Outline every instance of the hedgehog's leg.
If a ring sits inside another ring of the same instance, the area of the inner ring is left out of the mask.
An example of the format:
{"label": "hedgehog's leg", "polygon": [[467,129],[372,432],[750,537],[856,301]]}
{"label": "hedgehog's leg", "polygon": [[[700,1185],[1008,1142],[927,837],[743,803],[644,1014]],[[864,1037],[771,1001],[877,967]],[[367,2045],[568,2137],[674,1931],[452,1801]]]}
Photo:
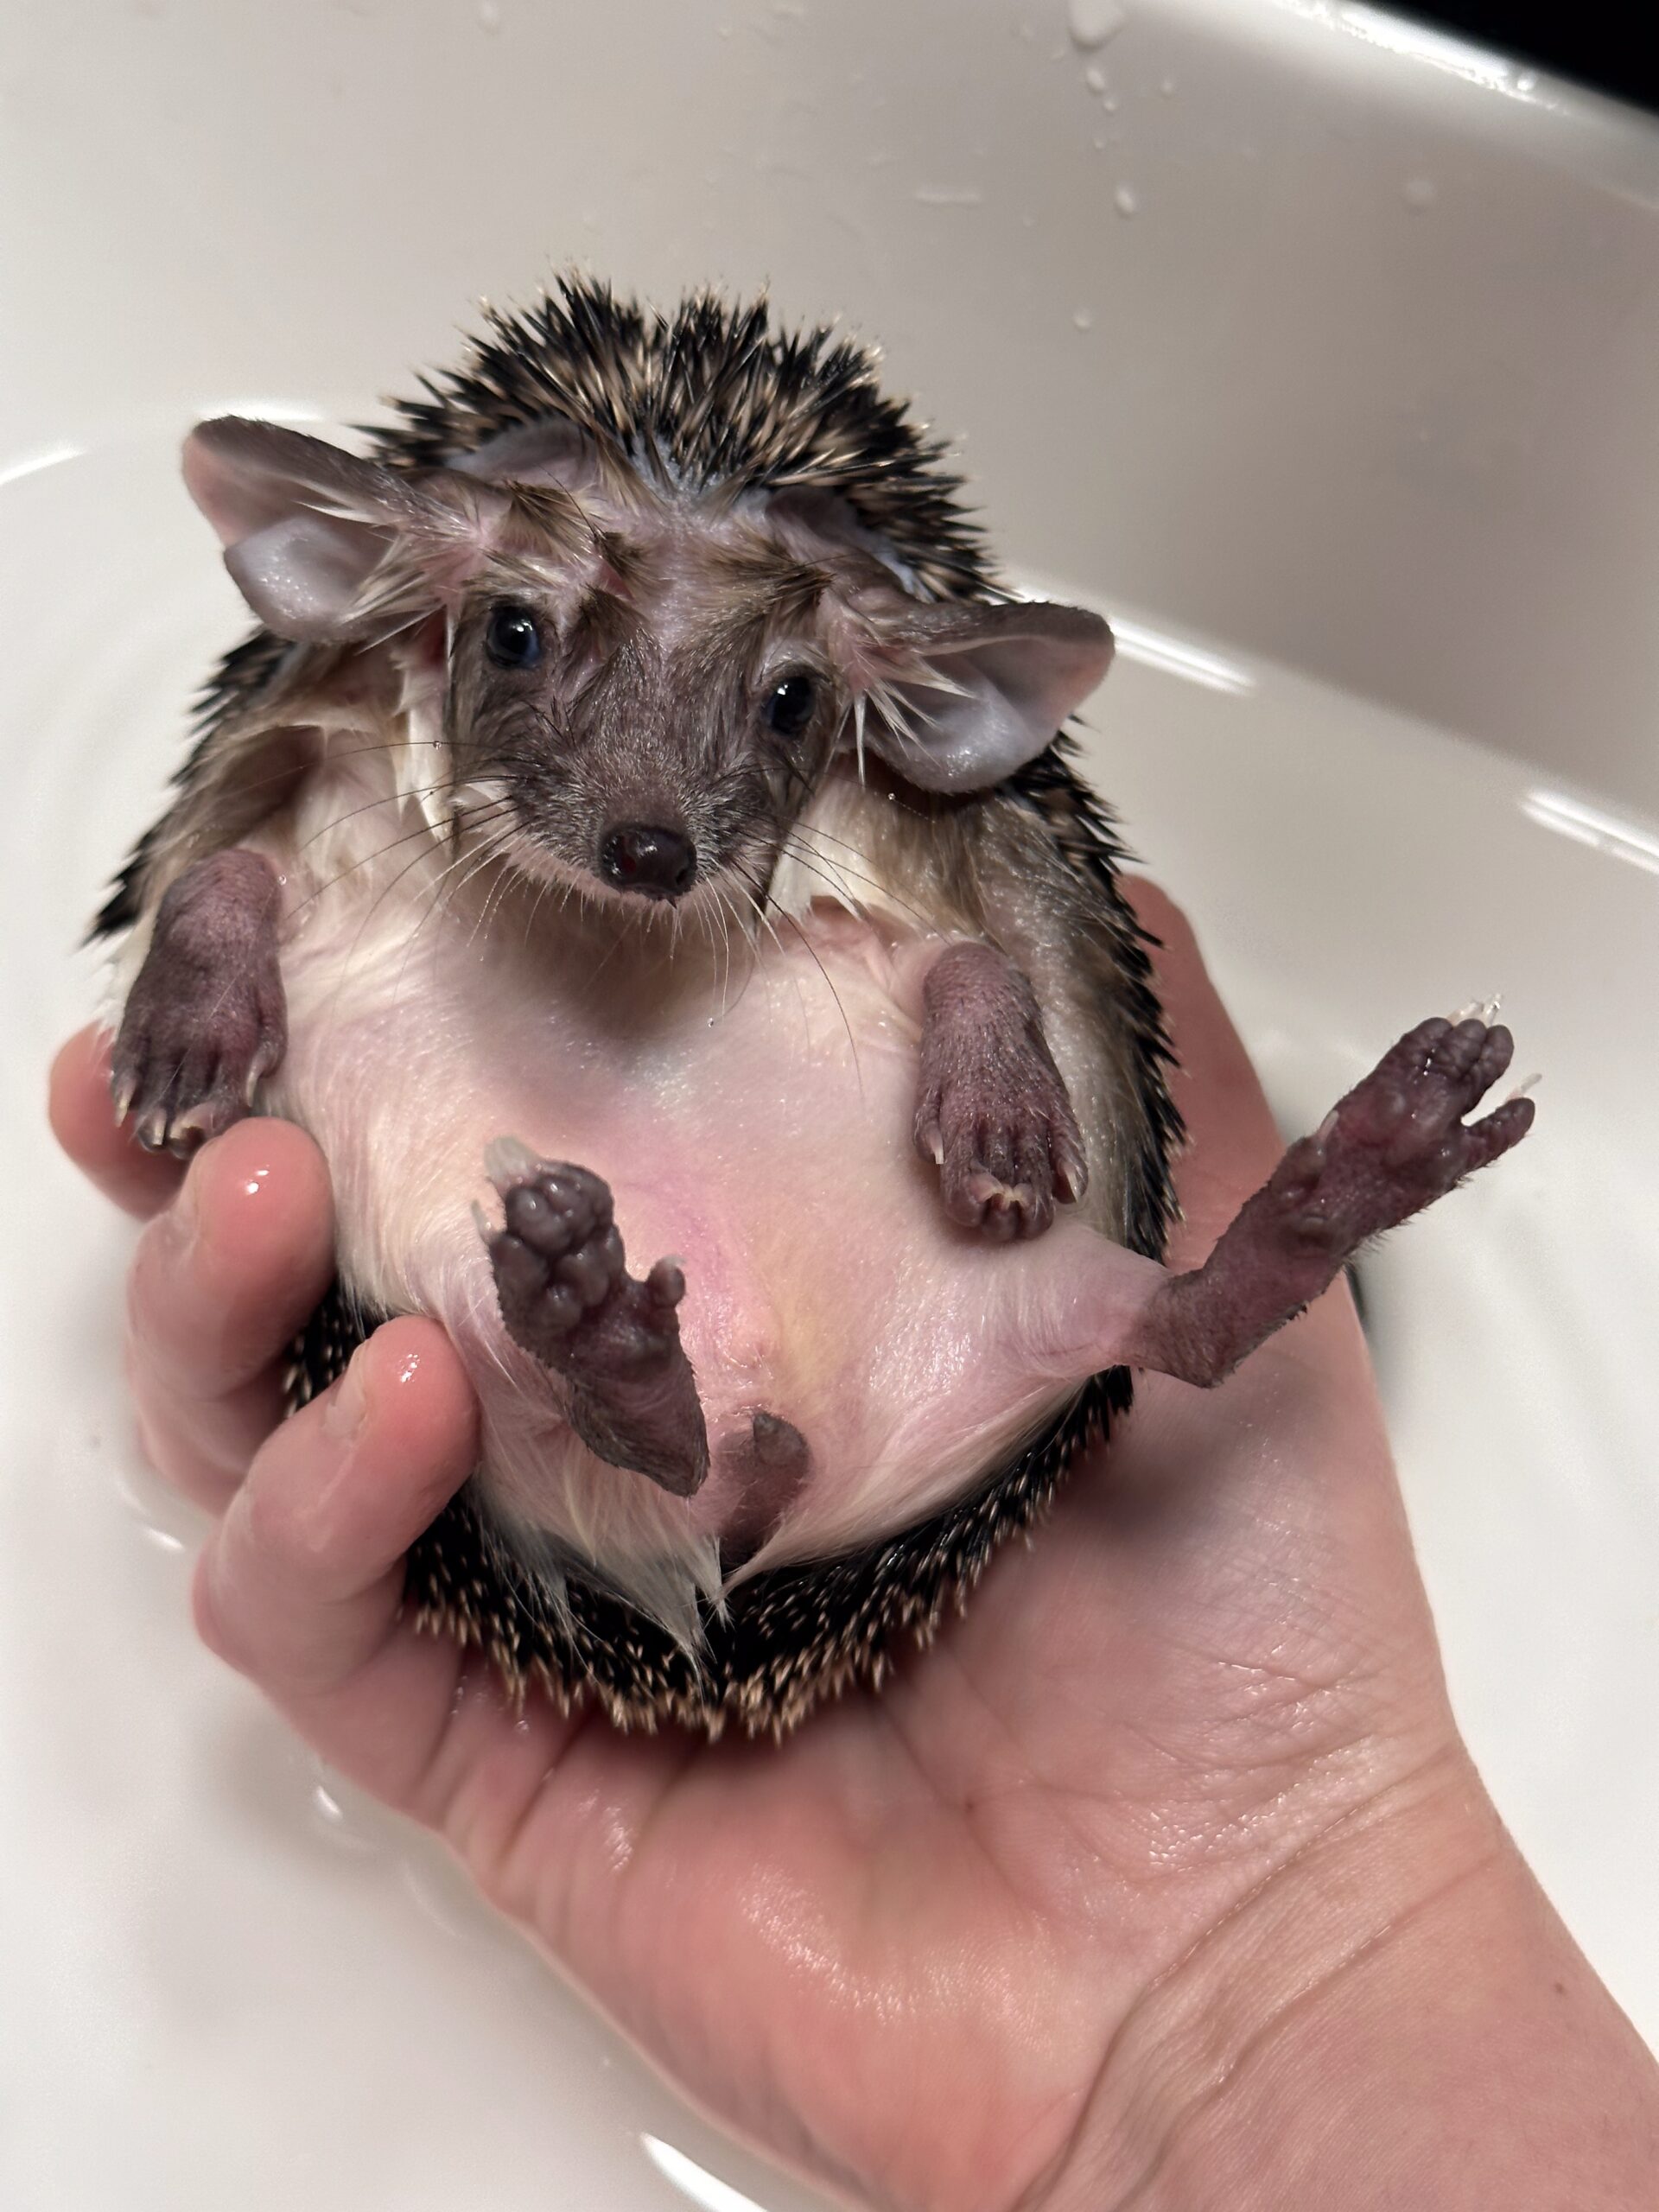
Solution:
{"label": "hedgehog's leg", "polygon": [[700,1487],[708,1471],[709,1451],[704,1418],[690,1362],[680,1341],[676,1309],[684,1293],[684,1277],[673,1261],[659,1260],[642,1282],[628,1275],[607,1185],[580,1166],[537,1160],[520,1146],[493,1147],[492,1174],[504,1202],[505,1228],[486,1236],[503,1320],[516,1342],[569,1382],[570,1425],[592,1452],[611,1464],[644,1474],[676,1495],[689,1496]]}
{"label": "hedgehog's leg", "polygon": [[1514,1097],[1480,1122],[1466,1125],[1464,1117],[1510,1065],[1513,1046],[1509,1031],[1476,1020],[1433,1020],[1410,1032],[1336,1108],[1316,1135],[1293,1145],[1266,1185],[1247,1202],[1201,1268],[1158,1282],[1129,1328],[1119,1357],[1205,1387],[1220,1381],[1262,1340],[1325,1290],[1351,1256],[1370,1239],[1409,1217],[1519,1142],[1534,1118],[1530,1099]]}
{"label": "hedgehog's leg", "polygon": [[1085,1154],[1071,1102],[1044,1035],[1038,1002],[1027,979],[1001,953],[983,942],[954,943],[934,960],[923,986],[920,1088],[913,1132],[917,1148],[940,1168],[942,1198],[950,1218],[998,1241],[1040,1234],[1053,1220],[1055,1204],[1079,1198],[1087,1184]]}
{"label": "hedgehog's leg", "polygon": [[804,1437],[794,1425],[762,1408],[751,1410],[747,1429],[739,1429],[716,1450],[728,1500],[720,1516],[719,1539],[721,1569],[729,1574],[752,1557],[772,1534],[803,1491],[810,1468],[810,1454]]}
{"label": "hedgehog's leg", "polygon": [[129,994],[112,1054],[112,1089],[118,1119],[132,1114],[139,1142],[153,1151],[166,1147],[182,1156],[250,1111],[257,1083],[280,1064],[286,1045],[285,1001],[276,953],[281,887],[269,861],[249,850],[232,849],[200,861],[181,873],[160,902],[147,955]]}

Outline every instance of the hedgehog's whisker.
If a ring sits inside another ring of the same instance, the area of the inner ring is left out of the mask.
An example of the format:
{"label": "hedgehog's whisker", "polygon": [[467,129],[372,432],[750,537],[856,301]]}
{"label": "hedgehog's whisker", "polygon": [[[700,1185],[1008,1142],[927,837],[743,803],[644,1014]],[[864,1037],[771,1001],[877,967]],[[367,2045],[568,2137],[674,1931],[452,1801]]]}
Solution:
{"label": "hedgehog's whisker", "polygon": [[861,1070],[855,1032],[839,993],[810,939],[796,918],[781,907],[774,909],[779,919],[792,930],[820,974],[841,1017],[848,1039],[858,1078],[861,1096],[863,1089]]}
{"label": "hedgehog's whisker", "polygon": [[[332,997],[336,1000],[354,963],[366,930],[385,901],[410,872],[426,858],[435,837],[429,825],[423,824],[420,830],[396,840],[344,870],[301,902],[302,907],[365,866],[414,839],[425,838],[427,849],[418,849],[372,898],[347,949]],[[510,803],[503,801],[487,811],[486,819],[496,819],[499,811],[505,810]]]}
{"label": "hedgehog's whisker", "polygon": [[[791,830],[784,841],[784,849],[804,866],[814,867],[829,880],[827,871],[832,868],[844,880],[837,887],[854,904],[863,903],[848,890],[844,879],[849,877],[865,884],[882,899],[910,916],[930,935],[935,933],[938,925],[935,918],[894,891],[888,883],[836,857],[804,849],[798,841],[802,836],[830,836],[816,828]],[[847,851],[868,859],[859,848],[844,840],[830,838],[830,842],[844,845]]]}
{"label": "hedgehog's whisker", "polygon": [[456,779],[450,779],[429,785],[410,786],[386,793],[331,817],[295,848],[295,858],[302,857],[315,843],[344,823],[380,807],[402,804],[407,801],[453,791],[461,787]]}
{"label": "hedgehog's whisker", "polygon": [[[459,851],[430,887],[431,894],[425,909],[411,931],[399,969],[396,988],[401,990],[404,975],[416,938],[435,912],[450,906],[471,881],[505,849],[506,831],[490,838],[486,838],[479,851]],[[466,866],[466,874],[457,878],[457,871]],[[468,826],[476,829],[476,821]]]}
{"label": "hedgehog's whisker", "polygon": [[749,950],[750,960],[737,1002],[741,1004],[753,981],[758,962],[757,948],[744,925],[741,912],[734,905],[725,883],[717,881],[714,886],[721,915],[727,958],[726,984],[722,990],[721,1017],[727,1014],[726,995],[728,990],[733,957],[732,934],[734,929],[739,941]]}
{"label": "hedgehog's whisker", "polygon": [[[504,869],[499,874],[496,881],[486,893],[483,906],[468,941],[473,943],[480,933],[487,936],[489,925],[496,905],[508,895],[512,886],[512,875],[510,870]],[[496,843],[496,850],[505,849],[511,830],[499,833]],[[479,871],[474,869],[464,880],[469,883]]]}

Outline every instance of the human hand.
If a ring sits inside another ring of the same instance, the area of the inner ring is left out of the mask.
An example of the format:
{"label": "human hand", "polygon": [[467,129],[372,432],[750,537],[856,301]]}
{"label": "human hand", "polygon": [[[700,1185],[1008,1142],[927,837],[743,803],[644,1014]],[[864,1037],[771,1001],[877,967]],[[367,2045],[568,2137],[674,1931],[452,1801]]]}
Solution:
{"label": "human hand", "polygon": [[[70,1154],[120,1202],[149,1218],[133,1267],[130,1360],[142,1437],[161,1471],[218,1516],[197,1567],[196,1614],[207,1643],[258,1683],[332,1766],[447,1839],[488,1897],[524,1926],[677,2082],[741,2133],[861,2202],[975,2212],[1087,2206],[1449,2203],[1434,2096],[1454,2088],[1458,2130],[1514,2125],[1516,2094],[1532,2126],[1567,2090],[1594,2120],[1622,2080],[1639,2105],[1643,2061],[1516,1859],[1475,1780],[1448,1710],[1363,1343],[1344,1293],[1329,1294],[1212,1394],[1149,1376],[1105,1459],[1077,1468],[1033,1549],[1004,1554],[929,1655],[899,1663],[880,1697],[849,1696],[780,1746],[618,1737],[601,1716],[512,1710],[485,1662],[400,1618],[401,1554],[472,1468],[475,1413],[457,1359],[435,1324],[404,1319],[378,1332],[334,1390],[276,1431],[277,1358],[331,1273],[327,1177],[309,1141],[286,1124],[246,1121],[205,1147],[188,1173],[133,1150],[111,1126],[99,1052],[89,1034],[67,1046],[54,1073],[54,1124]],[[1199,1259],[1281,1149],[1258,1087],[1179,916],[1145,890],[1191,1132],[1178,1262]],[[1560,2140],[1575,2206],[1628,2204],[1620,2140]],[[1566,2203],[1525,2191],[1483,2153],[1468,2202]],[[1560,1986],[1551,2023],[1516,2044],[1538,1971]],[[1502,2058],[1497,2085],[1470,2065],[1470,2035]],[[1375,2126],[1378,2069],[1395,2106],[1390,2130]]]}

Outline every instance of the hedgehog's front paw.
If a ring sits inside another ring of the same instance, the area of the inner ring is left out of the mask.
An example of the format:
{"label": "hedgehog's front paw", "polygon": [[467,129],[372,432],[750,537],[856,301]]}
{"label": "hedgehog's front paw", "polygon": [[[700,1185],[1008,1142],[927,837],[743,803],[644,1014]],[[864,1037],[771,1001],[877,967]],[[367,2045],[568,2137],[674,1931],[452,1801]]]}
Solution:
{"label": "hedgehog's front paw", "polygon": [[1044,1035],[1040,1007],[1028,981],[1000,950],[981,940],[959,940],[934,958],[924,983],[919,1090],[912,1135],[918,1151],[939,1167],[944,1205],[952,1219],[998,1242],[1039,1234],[1051,1225],[1056,1204],[1081,1197],[1087,1181],[1086,1155],[1067,1093]]}
{"label": "hedgehog's front paw", "polygon": [[132,1115],[137,1141],[150,1150],[169,1149],[182,1157],[251,1110],[258,1082],[279,1065],[286,1046],[286,1011],[276,946],[281,884],[269,861],[251,851],[232,848],[194,862],[169,886],[156,911],[148,951],[130,993],[112,1054],[111,1085],[118,1121]]}
{"label": "hedgehog's front paw", "polygon": [[505,1227],[486,1236],[503,1320],[516,1342],[571,1384],[571,1425],[599,1458],[647,1476],[678,1496],[699,1488],[709,1464],[706,1430],[690,1363],[680,1342],[677,1308],[684,1294],[684,1278],[676,1262],[659,1259],[642,1281],[629,1276],[609,1189],[601,1178],[574,1164],[538,1161],[522,1147],[506,1142],[493,1148],[490,1172],[503,1200]]}
{"label": "hedgehog's front paw", "polygon": [[975,1056],[925,1084],[914,1125],[917,1149],[939,1166],[942,1199],[951,1219],[997,1242],[1035,1236],[1050,1227],[1057,1204],[1079,1197],[1086,1184],[1085,1155],[1078,1127],[1062,1079],[1047,1053],[1027,1047]]}
{"label": "hedgehog's front paw", "polygon": [[258,1083],[281,1063],[287,1042],[283,994],[275,957],[256,961],[230,976],[181,973],[170,965],[145,966],[130,995],[111,1056],[111,1087],[118,1121],[131,1116],[137,1142],[151,1151],[167,1149],[181,1158],[251,1111]]}

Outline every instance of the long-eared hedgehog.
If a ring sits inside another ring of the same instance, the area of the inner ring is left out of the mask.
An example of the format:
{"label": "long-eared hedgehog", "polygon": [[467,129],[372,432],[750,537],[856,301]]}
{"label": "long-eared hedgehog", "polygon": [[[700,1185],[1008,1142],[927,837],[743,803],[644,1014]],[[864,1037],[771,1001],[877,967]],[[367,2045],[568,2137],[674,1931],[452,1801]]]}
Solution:
{"label": "long-eared hedgehog", "polygon": [[524,315],[507,315],[353,454],[288,429],[227,417],[191,433],[184,472],[261,626],[220,664],[171,806],[138,846],[95,926],[124,940],[114,1094],[142,1142],[184,1154],[256,1104],[312,1130],[335,1180],[340,1280],[295,1350],[292,1404],[327,1384],[379,1318],[421,1310],[447,1325],[480,1397],[480,1466],[409,1556],[406,1602],[418,1621],[484,1645],[512,1686],[600,1698],[617,1722],[780,1730],[935,1627],[1003,1540],[1031,1525],[1081,1446],[1129,1405],[1132,1366],[1210,1383],[1326,1284],[1352,1249],[1519,1139],[1529,1104],[1463,1122],[1509,1057],[1508,1033],[1478,1021],[1423,1024],[1287,1160],[1198,1271],[1173,1277],[1160,1265],[1173,1210],[1168,1051],[1109,817],[1078,779],[1062,727],[1106,673],[1111,635],[1096,614],[1014,597],[997,581],[943,452],[879,386],[873,355],[828,330],[779,332],[766,307],[698,295],[664,316],[572,278]]}

